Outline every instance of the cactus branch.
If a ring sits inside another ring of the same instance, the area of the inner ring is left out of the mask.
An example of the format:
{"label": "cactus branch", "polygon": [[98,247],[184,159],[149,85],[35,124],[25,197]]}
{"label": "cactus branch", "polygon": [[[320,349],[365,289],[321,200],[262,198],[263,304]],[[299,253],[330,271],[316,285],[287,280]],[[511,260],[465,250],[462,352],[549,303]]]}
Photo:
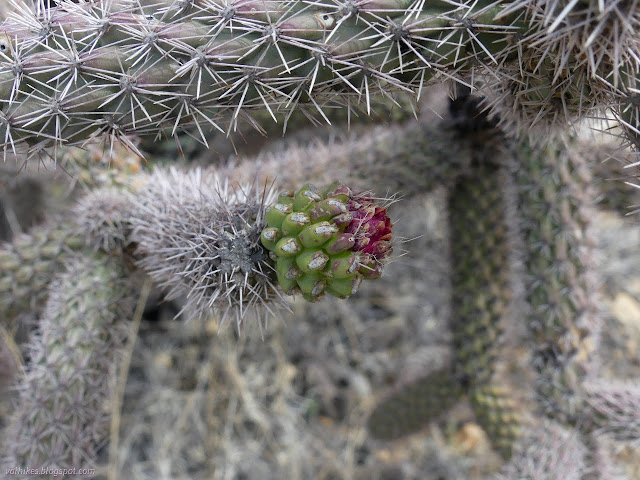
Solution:
{"label": "cactus branch", "polygon": [[108,405],[111,370],[126,336],[135,304],[133,285],[122,266],[113,259],[102,256],[78,255],[68,260],[66,272],[56,277],[37,333],[30,345],[31,362],[20,387],[18,406],[11,418],[9,427],[3,440],[7,466],[37,468],[44,466],[67,468],[95,458],[97,451],[106,441],[108,430]]}
{"label": "cactus branch", "polygon": [[543,147],[520,144],[513,150],[517,163],[513,169],[518,188],[521,229],[525,241],[526,293],[531,308],[527,323],[536,343],[534,366],[539,375],[537,386],[539,402],[549,416],[566,424],[574,424],[580,421],[582,397],[580,393],[584,379],[594,374],[592,358],[597,344],[600,318],[594,257],[594,246],[589,228],[594,206],[594,195],[590,169],[584,158],[573,145],[574,140],[567,139],[565,143],[553,143]]}

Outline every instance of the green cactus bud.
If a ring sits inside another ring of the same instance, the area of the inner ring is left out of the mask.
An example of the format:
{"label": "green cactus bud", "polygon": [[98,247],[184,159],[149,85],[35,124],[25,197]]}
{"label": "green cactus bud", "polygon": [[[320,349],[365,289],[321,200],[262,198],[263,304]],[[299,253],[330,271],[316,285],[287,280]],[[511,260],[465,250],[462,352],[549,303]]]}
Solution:
{"label": "green cactus bud", "polygon": [[278,282],[285,293],[294,293],[299,290],[297,280],[303,273],[297,265],[295,257],[279,257],[276,262],[276,273]]}
{"label": "green cactus bud", "polygon": [[278,256],[290,257],[294,256],[299,253],[302,249],[300,242],[296,238],[290,237],[283,237],[276,245],[274,251]]}
{"label": "green cactus bud", "polygon": [[275,227],[280,228],[285,217],[292,212],[292,205],[288,204],[277,203],[268,210],[266,214],[266,219],[269,225]]}
{"label": "green cactus bud", "polygon": [[321,251],[313,251],[307,250],[296,257],[296,262],[299,267],[303,272],[307,273],[319,271],[323,269],[329,260],[329,257]]}
{"label": "green cactus bud", "polygon": [[331,198],[317,203],[310,209],[309,214],[312,220],[316,222],[330,219],[339,214],[346,213],[346,206],[344,202],[335,198]]}
{"label": "green cactus bud", "polygon": [[269,249],[275,248],[276,243],[281,237],[280,230],[274,227],[269,227],[271,228],[266,228],[262,231],[261,236],[261,241],[264,246],[269,245]]}
{"label": "green cactus bud", "polygon": [[309,183],[296,192],[294,200],[293,207],[296,211],[301,211],[314,204],[314,202],[319,201],[321,198],[318,191],[316,187],[310,184]]}
{"label": "green cactus bud", "polygon": [[379,278],[386,260],[391,253],[391,223],[386,213],[386,209],[379,206],[370,198],[364,195],[355,195],[349,187],[340,182],[335,182],[321,190],[310,184],[305,185],[296,192],[286,192],[278,197],[278,203],[269,209],[265,217],[266,225],[261,234],[262,245],[270,252],[270,256],[275,262],[276,275],[281,288],[288,293],[302,292],[305,299],[312,301],[319,299],[325,292],[340,298],[346,298],[356,293],[363,278]]}
{"label": "green cactus bud", "polygon": [[337,279],[340,278],[346,278],[351,277],[354,272],[358,270],[359,264],[359,256],[351,252],[343,252],[342,254],[334,256],[331,260],[328,273],[332,277]]}
{"label": "green cactus bud", "polygon": [[289,191],[284,191],[279,193],[278,196],[277,202],[280,204],[293,204],[295,193],[295,192],[291,190]]}
{"label": "green cactus bud", "polygon": [[334,225],[327,221],[316,223],[304,229],[299,236],[300,240],[305,247],[316,247],[326,243],[328,239],[333,237],[338,232],[338,228]]}
{"label": "green cactus bud", "polygon": [[297,235],[305,227],[311,222],[311,218],[308,214],[299,212],[295,212],[286,216],[281,226],[282,234],[287,235]]}
{"label": "green cactus bud", "polygon": [[313,274],[302,275],[297,281],[298,284],[302,292],[315,298],[320,296],[324,291],[326,285],[326,281],[322,273],[311,273]]}
{"label": "green cactus bud", "polygon": [[295,278],[288,278],[286,274],[281,274],[278,270],[277,274],[277,278],[278,282],[282,288],[285,293],[293,293],[296,288],[297,290],[297,283]]}
{"label": "green cactus bud", "polygon": [[358,275],[353,276],[340,279],[332,279],[327,282],[326,292],[339,298],[345,299],[355,294],[360,286],[363,277]]}

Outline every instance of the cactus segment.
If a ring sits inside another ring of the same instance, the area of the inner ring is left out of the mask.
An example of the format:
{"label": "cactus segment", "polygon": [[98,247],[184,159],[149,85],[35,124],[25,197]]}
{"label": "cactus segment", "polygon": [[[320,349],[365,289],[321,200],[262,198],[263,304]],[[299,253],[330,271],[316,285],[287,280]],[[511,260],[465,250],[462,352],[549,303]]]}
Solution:
{"label": "cactus segment", "polygon": [[305,300],[316,301],[326,293],[341,298],[346,298],[356,293],[362,280],[379,278],[392,249],[392,225],[385,208],[375,204],[373,199],[364,194],[355,195],[349,187],[340,182],[335,182],[321,191],[309,183],[297,191],[280,193],[277,204],[269,208],[265,216],[265,227],[261,234],[261,243],[270,253],[270,257],[274,260],[277,279],[283,291],[291,294],[301,291]]}
{"label": "cactus segment", "polygon": [[460,386],[450,368],[446,366],[443,368],[435,371],[393,392],[378,405],[372,413],[367,422],[367,427],[373,438],[384,440],[392,440],[416,432],[430,422],[436,419],[463,397],[464,391]]}
{"label": "cactus segment", "polygon": [[312,225],[304,229],[299,236],[301,243],[307,248],[320,246],[328,241],[334,234],[338,232],[338,228],[334,225],[327,221],[323,221]]}
{"label": "cactus segment", "polygon": [[[474,68],[472,53],[490,51],[477,45],[479,36],[488,35],[496,49],[509,49],[508,39],[524,26],[513,24],[503,5],[485,6],[444,2],[418,2],[414,0],[282,1],[248,0],[210,0],[142,2],[131,0],[101,0],[77,3],[71,0],[61,0],[51,7],[43,0],[37,0],[34,8],[25,6],[0,25],[0,101],[3,147],[35,154],[61,144],[78,145],[95,136],[107,136],[125,141],[128,135],[159,135],[195,126],[206,145],[206,129],[234,129],[240,115],[244,117],[259,109],[288,116],[293,110],[305,108],[309,114],[321,113],[326,105],[342,106],[365,102],[367,114],[378,91],[419,91],[437,72],[467,72]],[[313,202],[320,193],[302,189],[295,200],[296,211]],[[345,201],[344,193],[334,198]]]}
{"label": "cactus segment", "polygon": [[573,136],[538,146],[522,141],[514,150],[517,161],[512,167],[517,184],[520,228],[527,245],[523,259],[529,276],[525,277],[525,286],[531,309],[526,320],[526,325],[537,346],[533,360],[537,376],[535,387],[540,408],[552,419],[571,425],[581,423],[584,397],[581,393],[585,381],[597,372],[596,362],[598,339],[603,321],[598,288],[599,283],[591,227],[595,214],[596,195],[592,183],[592,173],[587,156],[577,148],[577,141]]}
{"label": "cactus segment", "polygon": [[59,270],[70,253],[83,247],[82,239],[73,233],[73,226],[63,223],[56,228],[36,228],[29,234],[17,235],[11,243],[0,245],[0,306],[0,325],[10,332],[17,328],[16,320],[21,312],[39,312],[47,299],[48,292],[46,287],[52,275]]}
{"label": "cactus segment", "polygon": [[289,257],[297,255],[302,249],[300,242],[296,238],[290,237],[284,237],[275,245],[274,251],[278,256]]}
{"label": "cactus segment", "polygon": [[293,207],[289,204],[277,203],[268,210],[266,214],[266,219],[268,224],[278,228],[280,228],[286,216],[293,212]]}
{"label": "cactus segment", "polygon": [[512,390],[510,386],[496,382],[491,382],[475,389],[471,392],[469,399],[477,421],[486,433],[494,448],[503,458],[507,459],[511,457],[513,447],[522,434],[523,427],[527,424],[526,409],[517,399],[517,395]]}
{"label": "cactus segment", "polygon": [[493,375],[497,353],[496,340],[502,333],[505,312],[508,308],[512,293],[510,281],[510,248],[506,204],[504,196],[505,174],[499,167],[489,164],[483,157],[486,153],[478,152],[479,165],[473,168],[473,175],[461,177],[449,195],[448,202],[451,226],[452,277],[453,281],[452,324],[455,360],[459,376],[473,387],[487,383]]}

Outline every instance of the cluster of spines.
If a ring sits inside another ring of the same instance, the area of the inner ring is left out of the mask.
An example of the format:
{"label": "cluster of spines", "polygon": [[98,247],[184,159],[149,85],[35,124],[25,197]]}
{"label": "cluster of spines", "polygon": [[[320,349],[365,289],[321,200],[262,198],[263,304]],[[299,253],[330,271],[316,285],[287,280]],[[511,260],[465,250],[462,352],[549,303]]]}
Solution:
{"label": "cluster of spines", "polygon": [[126,196],[125,217],[121,224],[124,229],[121,233],[134,251],[139,266],[148,273],[159,285],[167,290],[169,299],[181,297],[186,298],[185,310],[192,316],[198,317],[217,309],[223,318],[234,317],[239,326],[248,314],[262,319],[288,307],[276,285],[272,267],[268,257],[260,242],[260,234],[264,224],[264,211],[273,198],[272,192],[255,185],[232,185],[211,172],[198,169],[186,172],[175,169],[156,169],[152,174],[140,179],[140,187]]}
{"label": "cluster of spines", "polygon": [[600,431],[612,434],[619,440],[630,443],[635,446],[640,445],[640,413],[638,409],[640,402],[640,387],[637,383],[617,381],[600,380],[586,382],[584,388],[586,401],[592,411],[592,420]]}
{"label": "cluster of spines", "polygon": [[582,480],[589,469],[587,458],[588,451],[581,439],[575,432],[557,423],[546,422],[542,425],[529,431],[521,443],[517,445],[511,459],[503,468],[498,478],[502,480],[510,480],[514,479],[527,480],[549,479]]}
{"label": "cluster of spines", "polygon": [[287,293],[301,292],[307,301],[314,301],[322,297],[325,292],[340,298],[346,298],[356,293],[362,280],[380,278],[385,261],[391,252],[391,223],[384,208],[376,205],[372,199],[365,195],[354,195],[350,188],[340,182],[333,182],[321,192],[313,184],[308,184],[296,191],[287,191],[280,194],[277,202],[265,214],[266,225],[261,234],[261,240],[274,262],[279,285]]}

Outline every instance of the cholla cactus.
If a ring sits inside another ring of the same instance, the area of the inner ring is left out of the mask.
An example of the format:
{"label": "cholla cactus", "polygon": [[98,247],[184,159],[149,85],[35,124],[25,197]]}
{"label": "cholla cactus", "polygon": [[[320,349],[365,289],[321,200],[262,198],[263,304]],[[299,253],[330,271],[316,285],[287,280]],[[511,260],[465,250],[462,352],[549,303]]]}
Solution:
{"label": "cholla cactus", "polygon": [[[306,300],[317,301],[325,292],[342,299],[354,295],[363,278],[379,278],[391,252],[391,219],[369,189],[410,196],[445,187],[451,234],[452,362],[427,376],[394,391],[374,409],[367,423],[372,437],[391,439],[418,430],[465,396],[496,450],[506,459],[505,478],[587,478],[595,472],[616,472],[599,435],[606,431],[625,441],[637,441],[636,386],[620,386],[596,380],[600,314],[597,274],[589,232],[595,200],[590,163],[567,126],[608,109],[619,122],[626,140],[637,147],[640,134],[636,79],[639,68],[638,7],[628,1],[524,1],[325,0],[278,1],[264,0],[99,0],[77,3],[65,0],[52,7],[40,0],[33,4],[18,4],[0,28],[0,142],[6,156],[57,158],[90,190],[65,220],[17,238],[0,250],[0,314],[12,334],[24,311],[41,317],[30,344],[28,362],[4,439],[11,466],[46,463],[59,466],[95,457],[105,441],[112,382],[137,293],[134,271],[144,272],[172,299],[183,299],[185,317],[204,317],[214,311],[243,325],[247,316],[279,316],[288,307],[284,296],[300,291]],[[369,114],[381,96],[393,103],[396,91],[417,94],[446,78],[481,92],[488,117],[460,91],[447,118],[436,122],[426,116],[387,128],[378,127],[342,143],[295,148],[224,167],[184,170],[159,166],[150,174],[132,159],[116,162],[126,173],[104,175],[90,162],[70,162],[67,146],[88,146],[93,139],[106,141],[112,158],[118,157],[115,139],[140,154],[135,136],[193,136],[209,147],[213,132],[231,133],[245,121],[261,130],[259,114],[287,125],[295,111],[329,120],[328,109],[346,107],[348,119],[358,106]],[[528,396],[498,378],[505,362],[504,333],[508,319],[526,319],[534,387]],[[515,250],[520,256],[526,311],[515,314]],[[538,131],[549,135],[548,142],[531,141]]]}

